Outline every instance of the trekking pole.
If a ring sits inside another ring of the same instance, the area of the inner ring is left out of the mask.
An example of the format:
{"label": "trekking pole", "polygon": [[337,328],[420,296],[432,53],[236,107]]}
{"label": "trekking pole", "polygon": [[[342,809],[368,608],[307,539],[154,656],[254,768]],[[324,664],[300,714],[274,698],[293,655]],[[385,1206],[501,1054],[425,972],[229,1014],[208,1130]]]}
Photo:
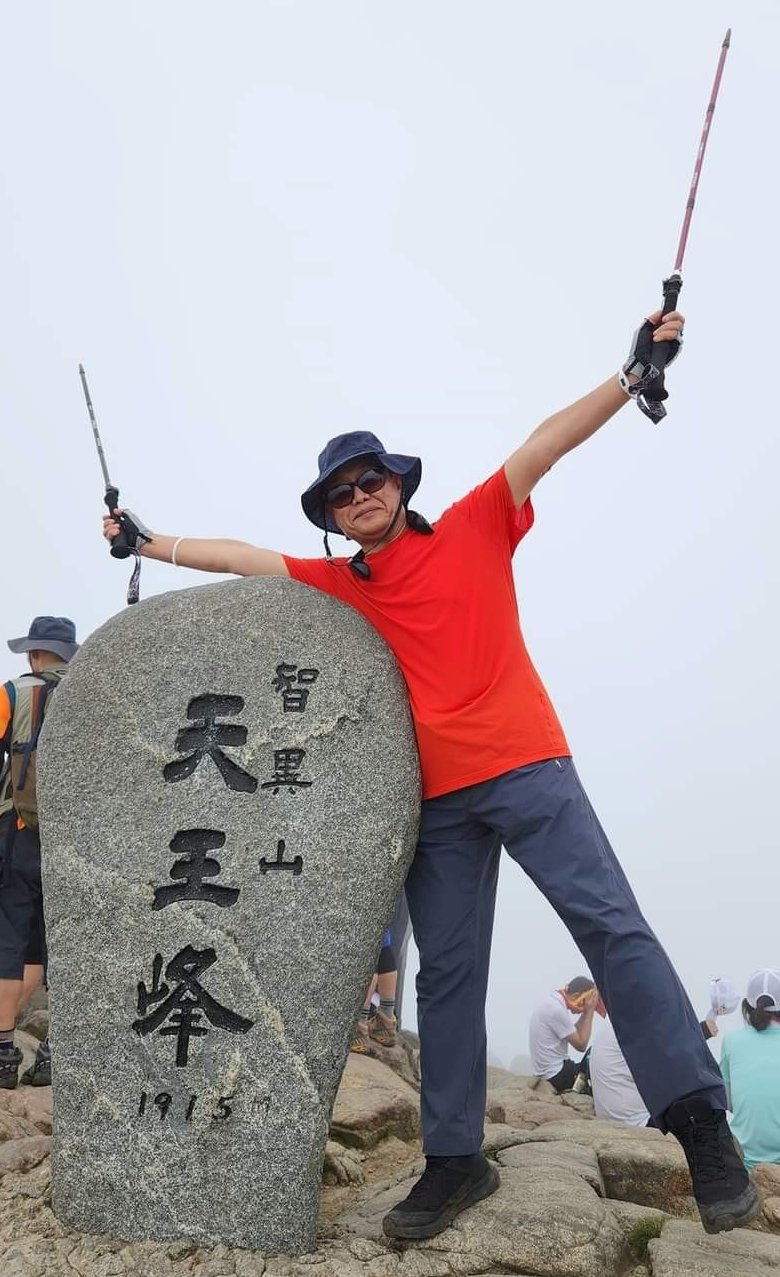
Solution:
{"label": "trekking pole", "polygon": [[139,551],[141,546],[131,540],[124,522],[124,515],[115,515],[119,497],[118,488],[111,482],[83,365],[79,363],[79,373],[101,468],[105,485],[104,501],[111,515],[116,518],[120,525],[120,531],[111,543],[110,552],[113,557],[123,559],[133,555],[137,558],[128,587],[127,601],[129,605],[138,602],[141,560]]}
{"label": "trekking pole", "polygon": [[[663,314],[675,310],[683,283],[682,266],[704,158],[726,58],[730,46],[731,32],[729,27],[723,40],[695,162],[692,181],[686,205],[673,271],[669,277],[663,280]],[[659,399],[652,399],[652,384],[650,394],[638,395],[638,403],[643,412],[654,421],[661,421],[667,413]],[[662,373],[673,352],[676,342],[662,342],[654,345],[652,363],[658,374]]]}

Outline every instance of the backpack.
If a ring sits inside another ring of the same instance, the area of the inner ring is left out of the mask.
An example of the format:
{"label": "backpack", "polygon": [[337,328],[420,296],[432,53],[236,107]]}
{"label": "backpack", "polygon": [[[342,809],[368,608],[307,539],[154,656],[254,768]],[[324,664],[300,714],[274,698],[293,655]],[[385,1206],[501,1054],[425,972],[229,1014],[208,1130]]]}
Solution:
{"label": "backpack", "polygon": [[37,764],[37,746],[49,698],[66,672],[67,666],[51,666],[39,675],[24,675],[5,684],[12,709],[12,720],[5,740],[6,758],[0,776],[0,818],[13,809],[28,828],[38,829],[38,818],[36,784]]}

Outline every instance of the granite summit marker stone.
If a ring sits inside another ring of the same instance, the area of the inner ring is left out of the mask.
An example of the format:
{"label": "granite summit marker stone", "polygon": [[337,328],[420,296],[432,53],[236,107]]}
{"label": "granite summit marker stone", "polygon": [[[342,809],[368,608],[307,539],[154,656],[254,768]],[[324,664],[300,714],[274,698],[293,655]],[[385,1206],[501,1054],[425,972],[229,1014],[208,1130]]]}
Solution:
{"label": "granite summit marker stone", "polygon": [[55,1115],[53,1198],[57,1216],[80,1229],[135,1239],[195,1238],[276,1253],[313,1250],[325,1139],[351,1030],[414,849],[419,815],[419,766],[403,679],[385,643],[356,611],[287,578],[232,581],[155,597],[116,616],[86,641],[50,706],[39,752],[39,790],[50,969]]}

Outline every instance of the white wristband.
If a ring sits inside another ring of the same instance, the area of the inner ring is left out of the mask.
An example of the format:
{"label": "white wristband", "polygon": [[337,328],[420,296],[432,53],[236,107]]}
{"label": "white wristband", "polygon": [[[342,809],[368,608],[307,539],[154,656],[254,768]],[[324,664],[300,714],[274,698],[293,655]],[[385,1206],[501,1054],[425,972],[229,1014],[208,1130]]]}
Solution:
{"label": "white wristband", "polygon": [[632,397],[632,388],[624,369],[621,369],[617,375],[617,379],[621,389],[622,389],[627,396]]}
{"label": "white wristband", "polygon": [[174,542],[171,553],[171,564],[175,566],[179,566],[176,555],[179,546],[185,538],[183,537],[178,537]]}

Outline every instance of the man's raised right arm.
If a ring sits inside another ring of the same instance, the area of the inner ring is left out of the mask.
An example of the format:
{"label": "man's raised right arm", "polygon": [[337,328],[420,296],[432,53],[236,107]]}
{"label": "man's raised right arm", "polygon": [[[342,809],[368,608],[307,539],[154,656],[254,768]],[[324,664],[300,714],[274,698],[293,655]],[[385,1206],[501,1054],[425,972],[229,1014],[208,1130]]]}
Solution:
{"label": "man's raised right arm", "polygon": [[[237,540],[225,539],[178,537],[148,532],[145,528],[140,530],[149,538],[141,549],[142,557],[206,572],[234,574],[240,576],[290,576],[284,558],[280,553]],[[107,514],[103,519],[103,535],[110,542],[120,533],[120,523],[113,517]]]}

